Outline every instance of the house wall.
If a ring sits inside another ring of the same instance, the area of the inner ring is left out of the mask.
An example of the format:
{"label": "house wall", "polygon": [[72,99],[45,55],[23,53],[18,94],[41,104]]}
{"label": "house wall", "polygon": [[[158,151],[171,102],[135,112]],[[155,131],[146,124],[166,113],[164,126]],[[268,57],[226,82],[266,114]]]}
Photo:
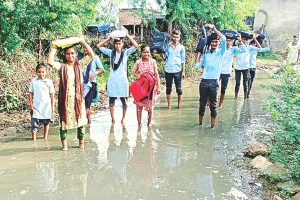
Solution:
{"label": "house wall", "polygon": [[284,51],[286,45],[284,41],[280,36],[282,34],[297,35],[299,38],[300,26],[300,0],[265,0],[260,8],[267,13],[268,18],[266,23],[266,15],[261,12],[258,12],[255,17],[254,29],[258,29],[262,24],[266,24],[266,31],[267,35],[269,35],[271,43],[271,48],[275,51]]}

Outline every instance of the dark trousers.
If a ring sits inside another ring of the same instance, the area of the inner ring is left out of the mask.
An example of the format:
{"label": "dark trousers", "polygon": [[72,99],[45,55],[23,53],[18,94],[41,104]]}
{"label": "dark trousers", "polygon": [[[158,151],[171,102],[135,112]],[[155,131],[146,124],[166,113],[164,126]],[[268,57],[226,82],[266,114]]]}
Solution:
{"label": "dark trousers", "polygon": [[249,69],[244,69],[246,70],[235,70],[235,81],[236,79],[235,92],[237,93],[239,92],[241,77],[242,74],[243,76],[243,80],[244,92],[248,92],[248,84],[250,76]]}
{"label": "dark trousers", "polygon": [[93,99],[96,97],[97,93],[97,88],[96,90],[97,84],[97,83],[92,82],[92,84],[91,82],[92,86],[89,91],[85,97],[85,105],[86,109],[90,109],[91,104]]}
{"label": "dark trousers", "polygon": [[166,86],[166,94],[169,95],[171,94],[173,81],[174,78],[175,88],[176,86],[176,91],[178,95],[182,95],[182,87],[181,83],[182,77],[182,72],[173,73],[169,73],[165,72]]}
{"label": "dark trousers", "polygon": [[[120,97],[120,99],[122,103],[122,108],[123,110],[127,110],[128,105],[127,104],[127,99],[129,98],[125,97]],[[109,97],[109,107],[114,107],[115,105],[115,100],[118,98],[116,97]]]}
{"label": "dark trousers", "polygon": [[228,84],[230,76],[230,74],[221,74],[220,78],[221,84],[221,94],[225,94]]}
{"label": "dark trousers", "polygon": [[216,118],[217,114],[217,93],[219,85],[218,84],[218,80],[216,79],[202,79],[199,86],[199,91],[200,95],[199,102],[199,114],[200,116],[204,116],[206,106],[208,98],[209,98],[210,102],[210,105],[211,117]]}
{"label": "dark trousers", "polygon": [[256,72],[256,68],[251,68],[249,69],[250,71],[250,78],[248,84],[248,94],[249,96],[252,86],[255,76]]}

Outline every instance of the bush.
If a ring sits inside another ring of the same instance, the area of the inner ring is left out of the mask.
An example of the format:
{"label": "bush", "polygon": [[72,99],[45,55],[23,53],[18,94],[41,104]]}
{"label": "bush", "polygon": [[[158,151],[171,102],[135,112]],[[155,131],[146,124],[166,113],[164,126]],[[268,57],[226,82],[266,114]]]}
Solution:
{"label": "bush", "polygon": [[274,162],[283,163],[288,170],[288,174],[292,180],[300,180],[300,77],[299,72],[292,70],[291,66],[287,66],[280,69],[274,74],[274,78],[280,82],[280,84],[267,86],[267,87],[280,95],[275,96],[271,96],[266,104],[265,103],[264,109],[270,111],[276,127],[278,131],[274,139],[274,143],[271,147],[271,152],[270,157]]}

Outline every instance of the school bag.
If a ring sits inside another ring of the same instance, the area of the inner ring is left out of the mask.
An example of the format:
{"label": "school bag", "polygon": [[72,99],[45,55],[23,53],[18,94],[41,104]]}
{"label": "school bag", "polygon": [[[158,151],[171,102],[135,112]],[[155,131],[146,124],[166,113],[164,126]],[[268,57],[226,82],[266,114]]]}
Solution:
{"label": "school bag", "polygon": [[140,75],[140,79],[135,80],[130,86],[129,89],[136,102],[140,101],[148,97],[152,100],[153,92],[156,82],[156,78],[154,74],[150,72],[147,72]]}
{"label": "school bag", "polygon": [[219,31],[227,38],[230,39],[237,39],[238,35],[238,32],[233,30],[224,29],[224,30]]}
{"label": "school bag", "polygon": [[209,37],[211,33],[209,30],[209,28],[207,27],[202,26],[201,32],[200,32],[199,36],[199,40],[196,48],[196,52],[201,52],[199,53],[204,54],[202,53],[207,51],[206,50],[210,44],[209,43]]}
{"label": "school bag", "polygon": [[154,33],[150,46],[150,50],[152,53],[155,49],[157,52],[158,53],[165,53],[165,52],[167,48],[168,42],[169,44],[170,37],[167,33],[163,32],[157,32],[159,33]]}
{"label": "school bag", "polygon": [[251,39],[253,38],[253,34],[250,33],[245,31],[238,31],[241,35],[242,38]]}

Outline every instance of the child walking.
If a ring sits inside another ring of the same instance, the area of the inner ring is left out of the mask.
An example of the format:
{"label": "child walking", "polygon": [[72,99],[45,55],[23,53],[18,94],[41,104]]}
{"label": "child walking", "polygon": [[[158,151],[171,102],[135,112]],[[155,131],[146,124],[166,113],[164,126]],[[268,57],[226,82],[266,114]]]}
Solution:
{"label": "child walking", "polygon": [[36,71],[37,77],[31,80],[29,91],[29,101],[31,113],[31,124],[32,140],[36,140],[36,134],[41,123],[44,125],[44,138],[46,141],[49,129],[49,122],[53,119],[54,101],[54,88],[53,81],[45,77],[47,73],[45,64],[38,64],[36,67]]}
{"label": "child walking", "polygon": [[[126,36],[130,41],[133,46],[127,49],[123,49],[124,42],[124,38],[113,38],[109,36],[108,38],[104,40],[97,44],[97,46],[102,53],[110,57],[110,73],[109,77],[107,81],[107,94],[109,98],[109,106],[111,117],[112,124],[116,123],[115,122],[115,118],[114,111],[115,100],[118,98],[121,100],[122,104],[123,113],[121,121],[121,124],[125,125],[125,120],[127,108],[127,98],[129,95],[129,84],[127,74],[127,62],[128,58],[131,54],[135,52],[138,47],[138,44],[130,35],[126,34]],[[103,47],[109,40],[113,39],[114,49],[110,49]]]}

